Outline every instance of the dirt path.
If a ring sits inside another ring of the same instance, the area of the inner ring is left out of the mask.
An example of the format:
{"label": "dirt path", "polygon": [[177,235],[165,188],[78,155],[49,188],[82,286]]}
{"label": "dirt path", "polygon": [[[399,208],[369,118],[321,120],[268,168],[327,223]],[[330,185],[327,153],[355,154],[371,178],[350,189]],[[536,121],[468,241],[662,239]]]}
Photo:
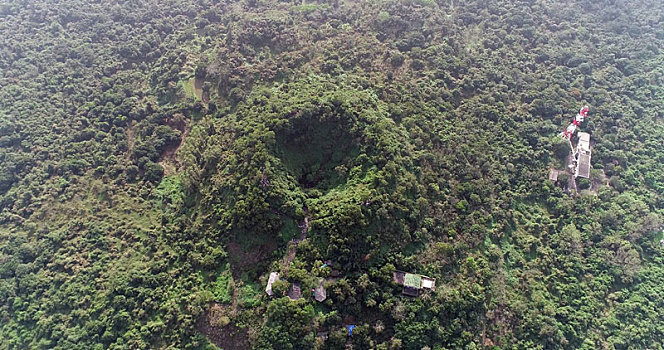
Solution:
{"label": "dirt path", "polygon": [[302,223],[303,224],[298,225],[299,228],[301,228],[301,233],[299,238],[297,241],[298,244],[302,241],[307,238],[307,234],[309,229],[309,218],[308,209],[305,207],[304,209],[305,217]]}
{"label": "dirt path", "polygon": [[290,264],[294,260],[295,254],[295,250],[297,246],[293,241],[289,242],[288,250],[282,261],[281,265],[282,265],[283,276],[287,276],[288,271]]}
{"label": "dirt path", "polygon": [[238,299],[239,289],[237,285],[235,285],[233,289],[232,301],[231,306],[231,316],[235,317],[238,313]]}
{"label": "dirt path", "polygon": [[132,120],[126,130],[127,141],[128,145],[127,151],[125,157],[126,160],[129,161],[135,142],[135,122],[133,121]]}
{"label": "dirt path", "polygon": [[575,159],[573,154],[570,154],[567,159],[566,166],[566,170],[569,175],[568,187],[571,193],[572,189],[575,193],[578,192],[577,186],[576,183],[574,171],[574,167],[570,168],[570,165],[574,164]]}
{"label": "dirt path", "polygon": [[297,246],[304,240],[307,238],[307,234],[309,229],[309,217],[308,208],[304,208],[305,217],[302,223],[297,227],[301,228],[300,236],[296,239],[291,240],[288,244],[288,248],[287,252],[282,260],[282,267],[283,275],[286,276],[290,265],[294,261]]}
{"label": "dirt path", "polygon": [[178,114],[173,116],[168,120],[166,121],[166,125],[181,132],[180,138],[180,142],[176,145],[166,148],[163,152],[159,163],[164,169],[164,175],[166,176],[175,174],[180,164],[176,156],[178,152],[184,144],[184,142],[190,130],[191,122],[182,115]]}

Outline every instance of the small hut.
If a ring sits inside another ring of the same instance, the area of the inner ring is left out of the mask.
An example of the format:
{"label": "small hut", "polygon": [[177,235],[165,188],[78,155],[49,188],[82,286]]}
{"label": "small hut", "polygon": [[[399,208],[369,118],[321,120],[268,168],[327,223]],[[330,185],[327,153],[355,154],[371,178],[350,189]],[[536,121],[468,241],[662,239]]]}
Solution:
{"label": "small hut", "polygon": [[393,273],[393,280],[396,284],[401,285],[403,285],[404,284],[405,272],[396,270]]}
{"label": "small hut", "polygon": [[274,292],[272,290],[272,284],[277,281],[279,280],[279,273],[277,272],[270,273],[270,274],[266,289],[266,293],[270,296],[274,296]]}
{"label": "small hut", "polygon": [[422,275],[409,273],[401,271],[393,271],[393,281],[398,284],[404,286],[402,294],[409,296],[418,296],[421,289],[435,290],[435,279]]}
{"label": "small hut", "polygon": [[326,299],[326,290],[324,287],[324,279],[321,278],[317,287],[315,288],[314,293],[314,297],[316,301],[321,302],[325,301]]}
{"label": "small hut", "polygon": [[292,283],[289,289],[287,294],[290,299],[292,300],[296,300],[300,299],[302,294],[301,289],[301,287],[299,283]]}
{"label": "small hut", "polygon": [[435,290],[435,279],[429,277],[423,276],[421,276],[422,280],[421,287],[423,289]]}
{"label": "small hut", "polygon": [[404,283],[403,294],[410,296],[419,296],[419,290],[421,287],[422,280],[420,276],[414,274],[406,273],[404,279]]}

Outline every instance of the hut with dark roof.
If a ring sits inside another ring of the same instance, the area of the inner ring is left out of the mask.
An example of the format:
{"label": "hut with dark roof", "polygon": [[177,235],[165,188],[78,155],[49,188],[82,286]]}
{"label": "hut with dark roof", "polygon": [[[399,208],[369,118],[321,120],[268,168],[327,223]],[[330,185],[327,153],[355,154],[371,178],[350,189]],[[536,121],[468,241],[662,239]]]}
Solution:
{"label": "hut with dark roof", "polygon": [[302,294],[301,289],[301,287],[299,283],[292,283],[289,289],[287,294],[290,299],[292,300],[296,300],[300,299]]}

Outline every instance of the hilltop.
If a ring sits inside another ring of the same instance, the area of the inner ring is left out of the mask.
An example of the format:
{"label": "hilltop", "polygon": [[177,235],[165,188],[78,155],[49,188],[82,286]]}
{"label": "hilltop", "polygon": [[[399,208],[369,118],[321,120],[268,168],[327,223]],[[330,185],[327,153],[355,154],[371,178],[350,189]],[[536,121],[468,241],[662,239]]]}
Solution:
{"label": "hilltop", "polygon": [[[143,349],[166,348],[282,349],[653,348],[661,347],[663,299],[664,131],[664,3],[649,0],[639,3],[582,0],[518,1],[385,0],[368,2],[247,0],[214,2],[207,0],[154,2],[67,0],[0,4],[0,268],[0,349]],[[591,107],[582,129],[593,137],[590,179],[577,179],[574,191],[565,172],[550,182],[549,169],[564,168],[570,146],[558,135],[583,105]],[[265,292],[271,272],[279,275],[270,285],[272,296]]]}

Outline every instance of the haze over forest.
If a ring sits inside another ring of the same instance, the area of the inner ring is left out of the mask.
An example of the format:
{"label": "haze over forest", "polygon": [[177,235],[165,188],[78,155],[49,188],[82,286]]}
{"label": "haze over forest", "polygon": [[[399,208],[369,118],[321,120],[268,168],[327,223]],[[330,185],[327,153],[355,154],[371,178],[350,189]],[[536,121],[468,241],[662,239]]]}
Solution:
{"label": "haze over forest", "polygon": [[[664,347],[664,4],[661,0],[371,0],[158,0],[0,0],[0,349],[656,349]],[[559,135],[586,104],[590,111],[577,130],[590,134],[591,166],[588,178],[573,176],[570,146],[578,147],[578,135],[567,141]]]}

